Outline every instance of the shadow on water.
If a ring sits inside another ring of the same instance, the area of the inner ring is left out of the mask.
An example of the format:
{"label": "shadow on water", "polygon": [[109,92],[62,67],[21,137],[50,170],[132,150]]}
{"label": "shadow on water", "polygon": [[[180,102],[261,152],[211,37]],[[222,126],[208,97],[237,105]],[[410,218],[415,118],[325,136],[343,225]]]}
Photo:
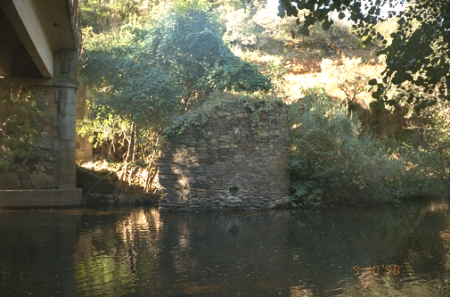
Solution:
{"label": "shadow on water", "polygon": [[286,210],[259,212],[185,214],[160,214],[153,208],[26,210],[0,210],[0,296],[289,296],[293,297],[320,296],[450,296],[449,279],[450,260],[449,255],[450,223],[448,202],[443,200],[407,202],[398,207],[388,205],[368,208],[344,208],[302,211]]}

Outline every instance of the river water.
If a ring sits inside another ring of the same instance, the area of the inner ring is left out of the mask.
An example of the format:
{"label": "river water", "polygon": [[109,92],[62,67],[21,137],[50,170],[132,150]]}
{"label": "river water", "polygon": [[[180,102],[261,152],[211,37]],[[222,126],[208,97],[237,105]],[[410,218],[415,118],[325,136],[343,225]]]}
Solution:
{"label": "river water", "polygon": [[313,296],[450,296],[450,221],[448,200],[406,202],[398,206],[388,205],[366,208],[349,207],[309,210],[281,210],[257,212],[179,214],[159,214],[155,208],[64,209],[0,210],[0,296],[272,296],[308,297]]}

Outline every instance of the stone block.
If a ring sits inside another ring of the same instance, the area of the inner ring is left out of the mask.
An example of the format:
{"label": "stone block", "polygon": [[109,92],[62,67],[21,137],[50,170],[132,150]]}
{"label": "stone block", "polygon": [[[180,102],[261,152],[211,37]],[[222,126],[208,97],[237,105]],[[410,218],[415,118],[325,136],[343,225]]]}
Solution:
{"label": "stone block", "polygon": [[56,103],[49,103],[47,106],[47,110],[50,112],[56,113],[58,111],[58,107]]}
{"label": "stone block", "polygon": [[68,164],[74,163],[75,165],[76,158],[76,154],[75,150],[65,149],[63,150],[59,150],[59,158],[61,163],[70,163]]}
{"label": "stone block", "polygon": [[37,171],[41,172],[45,172],[45,168],[44,166],[40,164],[36,164],[35,167]]}
{"label": "stone block", "polygon": [[[62,138],[60,137],[65,135],[61,135],[62,131],[64,132],[62,133],[70,133],[65,131],[65,130],[69,131],[74,130],[75,132],[76,123],[76,119],[75,115],[57,115],[56,118],[56,125],[59,129],[59,133],[60,139],[65,139],[67,138]],[[75,140],[75,137],[73,137],[73,140]]]}
{"label": "stone block", "polygon": [[29,177],[32,183],[34,189],[48,189],[57,188],[58,186],[58,178],[52,175],[47,174],[42,172],[34,172],[29,175]]}
{"label": "stone block", "polygon": [[59,140],[55,140],[53,144],[53,149],[54,151],[58,151],[60,149],[59,145],[60,141]]}
{"label": "stone block", "polygon": [[66,115],[71,115],[76,116],[76,103],[74,102],[60,101],[59,108],[59,114]]}
{"label": "stone block", "polygon": [[208,179],[209,178],[205,175],[197,175],[196,180],[199,181],[207,181]]}
{"label": "stone block", "polygon": [[41,158],[46,158],[50,156],[50,152],[48,151],[44,151],[40,150],[36,152],[36,155]]}
{"label": "stone block", "polygon": [[53,145],[54,141],[53,139],[43,138],[39,138],[39,147],[42,149],[53,149]]}
{"label": "stone block", "polygon": [[23,172],[19,173],[20,178],[23,180],[23,179],[27,179],[29,174],[29,172]]}
{"label": "stone block", "polygon": [[43,206],[47,207],[54,206],[70,206],[81,205],[82,199],[82,188],[73,188],[71,189],[60,189],[38,190],[10,190],[0,191],[0,207],[38,207]]}
{"label": "stone block", "polygon": [[210,185],[206,183],[195,183],[191,184],[192,189],[193,188],[202,189],[209,189],[210,187]]}
{"label": "stone block", "polygon": [[20,178],[18,174],[14,172],[2,172],[4,173],[0,173],[0,190],[18,189],[22,187],[22,183]]}
{"label": "stone block", "polygon": [[74,140],[59,140],[59,150],[74,150],[75,152],[76,146],[76,141]]}
{"label": "stone block", "polygon": [[55,157],[51,156],[50,158],[49,156],[49,160],[55,163],[58,163],[59,161],[59,157]]}
{"label": "stone block", "polygon": [[[59,177],[69,176],[73,176],[75,175],[76,167],[75,162],[73,162],[68,163],[60,163],[56,165],[56,169]],[[61,162],[61,159],[60,160]]]}
{"label": "stone block", "polygon": [[27,172],[29,171],[29,167],[23,164],[17,164],[15,169],[13,170],[17,173]]}
{"label": "stone block", "polygon": [[179,175],[175,174],[160,174],[159,177],[160,180],[177,180],[181,177]]}
{"label": "stone block", "polygon": [[59,178],[59,188],[62,189],[70,189],[75,187],[76,181],[76,177],[75,172],[73,175],[61,176]]}
{"label": "stone block", "polygon": [[32,187],[32,183],[30,179],[24,179],[22,183],[22,188],[25,189],[30,189]]}
{"label": "stone block", "polygon": [[210,155],[208,153],[200,152],[202,153],[198,153],[197,156],[198,159],[205,159],[210,158]]}

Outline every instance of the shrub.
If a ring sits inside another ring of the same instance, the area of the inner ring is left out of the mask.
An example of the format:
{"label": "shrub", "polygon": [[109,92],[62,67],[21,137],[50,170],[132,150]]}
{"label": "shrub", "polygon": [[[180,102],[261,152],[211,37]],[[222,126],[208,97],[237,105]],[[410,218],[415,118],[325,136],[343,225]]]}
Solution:
{"label": "shrub", "polygon": [[291,193],[290,199],[293,205],[312,205],[316,206],[329,202],[351,202],[356,203],[388,201],[416,196],[445,194],[445,185],[442,179],[445,174],[442,170],[438,171],[432,167],[441,159],[436,155],[404,146],[394,150],[390,149],[381,141],[376,139],[369,133],[361,133],[360,125],[355,117],[348,113],[347,106],[331,101],[322,89],[308,89],[302,103],[298,101],[291,104],[289,108],[289,117],[291,129],[290,138],[290,159]]}

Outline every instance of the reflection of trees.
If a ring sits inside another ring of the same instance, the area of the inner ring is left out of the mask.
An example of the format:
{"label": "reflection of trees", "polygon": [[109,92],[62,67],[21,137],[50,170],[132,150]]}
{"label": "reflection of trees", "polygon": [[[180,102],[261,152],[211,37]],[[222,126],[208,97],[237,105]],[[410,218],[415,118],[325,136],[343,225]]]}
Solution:
{"label": "reflection of trees", "polygon": [[77,284],[84,292],[84,296],[117,296],[138,290],[144,279],[149,280],[144,284],[156,288],[158,287],[159,273],[157,269],[158,239],[162,226],[156,209],[141,209],[116,212],[97,213],[83,216],[83,222],[80,230],[76,247],[75,262]]}
{"label": "reflection of trees", "polygon": [[[62,295],[95,296],[118,296],[132,294],[139,296],[204,296],[208,295],[251,296],[281,295],[295,297],[338,295],[350,296],[449,296],[450,262],[449,252],[450,226],[447,203],[432,203],[422,202],[394,207],[386,206],[371,209],[345,208],[316,211],[282,211],[194,214],[160,214],[154,209],[123,209],[111,211],[50,211],[18,212],[11,215],[0,210],[0,296],[24,295],[18,288],[41,288],[45,284],[41,295],[54,295],[57,287]],[[401,265],[401,275],[368,275],[368,266],[394,264]],[[360,275],[354,276],[353,265],[361,266]]]}

